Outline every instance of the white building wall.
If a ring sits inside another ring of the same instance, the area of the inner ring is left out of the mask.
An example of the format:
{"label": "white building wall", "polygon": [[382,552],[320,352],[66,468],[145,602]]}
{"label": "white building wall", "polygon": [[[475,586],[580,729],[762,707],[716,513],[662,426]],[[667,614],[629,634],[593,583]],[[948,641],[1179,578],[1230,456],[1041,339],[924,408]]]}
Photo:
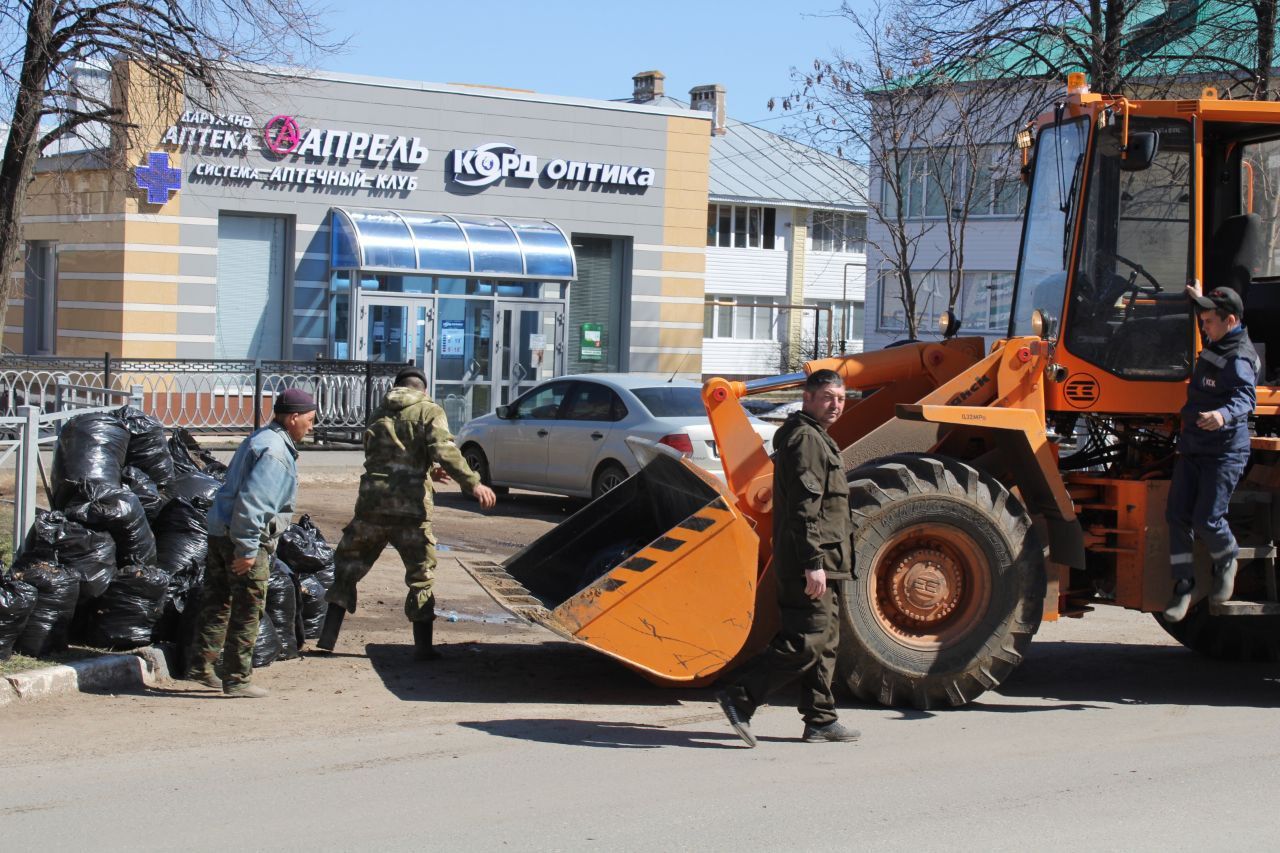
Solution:
{"label": "white building wall", "polygon": [[781,359],[781,344],[776,341],[749,341],[729,339],[703,339],[703,373],[708,376],[753,374],[760,375],[772,375],[778,373]]}
{"label": "white building wall", "polygon": [[705,293],[716,295],[786,296],[787,291],[787,271],[788,251],[773,249],[707,247],[706,254]]}

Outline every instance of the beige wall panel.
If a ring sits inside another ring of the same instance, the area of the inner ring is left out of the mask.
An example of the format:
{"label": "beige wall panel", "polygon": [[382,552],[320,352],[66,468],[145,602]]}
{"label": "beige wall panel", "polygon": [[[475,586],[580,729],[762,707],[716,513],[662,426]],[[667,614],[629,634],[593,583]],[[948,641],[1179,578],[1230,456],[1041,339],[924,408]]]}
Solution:
{"label": "beige wall panel", "polygon": [[699,254],[675,253],[663,253],[661,269],[671,271],[705,273],[705,255]]}
{"label": "beige wall panel", "polygon": [[125,283],[117,281],[92,281],[60,279],[57,286],[57,296],[60,301],[83,301],[117,303],[124,301],[142,301],[140,300],[128,300],[123,297]]}
{"label": "beige wall panel", "polygon": [[666,245],[705,248],[706,236],[705,211],[700,223],[674,226],[668,225],[664,226],[663,238]]}
{"label": "beige wall panel", "polygon": [[121,221],[108,222],[56,223],[28,223],[23,226],[24,238],[28,240],[55,240],[60,243],[120,243],[126,240],[125,222]]}
{"label": "beige wall panel", "polygon": [[700,304],[684,303],[661,303],[659,317],[662,322],[695,322],[702,323],[704,319],[704,306]]}
{"label": "beige wall panel", "polygon": [[701,349],[703,337],[703,329],[669,329],[665,328],[660,330],[659,339],[659,345],[663,347],[694,348]]}
{"label": "beige wall panel", "polygon": [[702,363],[700,354],[683,354],[665,353],[658,356],[658,374],[669,375],[676,372],[696,375],[702,373]]}
{"label": "beige wall panel", "polygon": [[57,316],[59,331],[66,331],[72,330],[79,331],[114,332],[121,332],[122,318],[122,312],[115,310],[63,308],[59,307]]}
{"label": "beige wall panel", "polygon": [[124,341],[121,356],[129,358],[177,358],[177,344],[173,342],[158,342]]}
{"label": "beige wall panel", "polygon": [[700,280],[663,278],[661,292],[665,296],[696,297],[700,299],[705,296],[705,287],[704,282]]}
{"label": "beige wall panel", "polygon": [[18,305],[9,305],[7,311],[4,325],[22,327],[24,324],[25,313],[24,312],[24,306]]}
{"label": "beige wall panel", "polygon": [[[669,150],[666,159],[666,169],[669,175],[674,174],[686,179],[692,176],[702,175],[705,179],[709,170],[709,147],[704,146],[699,150]],[[675,182],[669,177],[665,184],[669,187]]]}
{"label": "beige wall panel", "polygon": [[130,333],[154,333],[173,334],[178,332],[178,319],[175,313],[125,311],[123,331]]}
{"label": "beige wall panel", "polygon": [[119,357],[121,353],[121,341],[105,339],[92,339],[68,337],[60,335],[57,342],[57,354],[63,356],[101,357],[104,353],[109,352],[115,357]]}
{"label": "beige wall panel", "polygon": [[180,268],[180,256],[176,254],[171,254],[152,252],[130,252],[124,259],[123,273],[132,273],[178,275]]}
{"label": "beige wall panel", "polygon": [[3,345],[15,353],[22,353],[24,350],[24,334],[17,332],[3,333]]}
{"label": "beige wall panel", "polygon": [[130,243],[135,243],[153,245],[178,245],[180,238],[180,226],[176,223],[128,222],[125,229],[125,240]]}

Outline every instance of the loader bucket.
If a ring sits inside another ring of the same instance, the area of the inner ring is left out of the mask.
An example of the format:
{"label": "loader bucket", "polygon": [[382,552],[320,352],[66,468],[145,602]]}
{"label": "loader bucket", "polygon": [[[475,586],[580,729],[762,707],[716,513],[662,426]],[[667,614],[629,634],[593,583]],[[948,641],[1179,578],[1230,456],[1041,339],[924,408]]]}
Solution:
{"label": "loader bucket", "polygon": [[659,683],[682,683],[712,675],[732,661],[750,632],[756,600],[758,538],[715,480],[685,460],[659,455],[633,476],[501,564],[463,561],[463,566],[498,603],[519,616],[542,625],[565,638],[585,644],[624,663]]}

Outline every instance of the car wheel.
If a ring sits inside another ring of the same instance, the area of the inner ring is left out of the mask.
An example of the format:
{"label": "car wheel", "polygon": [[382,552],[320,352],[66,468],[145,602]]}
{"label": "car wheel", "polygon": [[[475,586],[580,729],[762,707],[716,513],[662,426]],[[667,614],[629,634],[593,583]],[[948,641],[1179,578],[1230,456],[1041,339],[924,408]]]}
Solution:
{"label": "car wheel", "polygon": [[483,451],[478,445],[469,444],[464,447],[462,452],[464,460],[471,469],[480,477],[481,483],[489,487],[499,494],[505,494],[509,491],[507,487],[496,487],[492,484],[490,471],[487,459]]}
{"label": "car wheel", "polygon": [[616,463],[610,462],[604,464],[596,473],[593,483],[592,493],[593,499],[597,499],[626,480],[629,476],[624,468]]}

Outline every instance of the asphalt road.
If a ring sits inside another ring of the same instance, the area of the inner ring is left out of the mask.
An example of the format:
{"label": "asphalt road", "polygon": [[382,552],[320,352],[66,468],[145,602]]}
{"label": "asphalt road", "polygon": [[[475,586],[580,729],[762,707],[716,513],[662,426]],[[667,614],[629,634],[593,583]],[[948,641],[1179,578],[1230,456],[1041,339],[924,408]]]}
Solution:
{"label": "asphalt road", "polygon": [[[408,658],[398,565],[389,551],[362,587],[362,609],[348,620],[338,655],[277,663],[254,677],[275,695],[259,702],[228,700],[187,683],[135,694],[78,697],[0,710],[0,848],[8,850],[331,850],[1029,850],[1272,850],[1280,826],[1277,730],[1280,666],[1217,665],[1176,646],[1149,617],[1107,610],[1043,627],[1026,662],[1003,687],[962,710],[922,713],[844,705],[843,720],[864,732],[859,744],[800,744],[801,721],[784,696],[756,716],[760,747],[746,750],[726,726],[708,691],[659,690],[599,655],[557,641],[541,629],[509,623],[459,569],[442,559],[439,596],[460,621],[438,623],[448,657],[441,664],[415,665]],[[442,499],[438,532],[453,553],[510,551],[576,508],[555,499],[516,496],[499,505],[500,521],[480,514],[459,495]],[[351,486],[311,481],[302,492],[330,536],[341,526]]]}

